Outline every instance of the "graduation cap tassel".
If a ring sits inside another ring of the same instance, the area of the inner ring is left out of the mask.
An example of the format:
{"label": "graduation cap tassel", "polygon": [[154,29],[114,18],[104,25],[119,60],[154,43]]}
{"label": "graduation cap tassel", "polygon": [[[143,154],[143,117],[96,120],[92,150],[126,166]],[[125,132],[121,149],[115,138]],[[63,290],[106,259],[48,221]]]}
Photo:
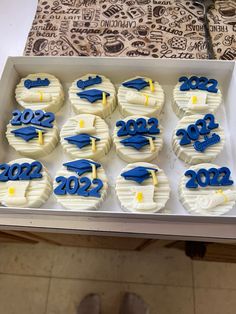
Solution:
{"label": "graduation cap tassel", "polygon": [[148,137],[150,147],[150,151],[153,152],[155,152],[155,147],[152,137]]}
{"label": "graduation cap tassel", "polygon": [[91,138],[92,148],[92,152],[96,152],[96,139],[95,138]]}
{"label": "graduation cap tassel", "polygon": [[95,179],[97,178],[97,174],[96,165],[94,164],[92,164],[92,178]]}
{"label": "graduation cap tassel", "polygon": [[102,92],[102,103],[104,107],[106,104],[106,93],[104,92]]}
{"label": "graduation cap tassel", "polygon": [[156,186],[158,185],[158,180],[156,175],[155,170],[150,170],[151,176],[152,174],[153,185]]}
{"label": "graduation cap tassel", "polygon": [[147,106],[148,106],[149,102],[149,95],[145,94],[142,95],[145,97],[145,101],[144,105]]}
{"label": "graduation cap tassel", "polygon": [[45,144],[44,143],[43,132],[41,130],[37,130],[38,136],[38,143],[41,145]]}
{"label": "graduation cap tassel", "polygon": [[150,78],[149,82],[150,90],[152,92],[154,92],[154,85],[152,80]]}

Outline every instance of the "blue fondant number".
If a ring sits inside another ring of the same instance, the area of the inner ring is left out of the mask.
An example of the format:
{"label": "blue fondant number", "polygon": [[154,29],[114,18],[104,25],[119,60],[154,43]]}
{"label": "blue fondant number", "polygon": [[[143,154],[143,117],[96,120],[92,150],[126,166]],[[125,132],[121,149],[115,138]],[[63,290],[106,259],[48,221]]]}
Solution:
{"label": "blue fondant number", "polygon": [[30,109],[26,109],[23,111],[16,110],[12,112],[13,117],[11,121],[10,121],[12,125],[17,125],[28,124],[30,123],[35,125],[50,128],[54,127],[53,126],[53,124],[52,124],[55,119],[55,115],[53,113],[49,112],[44,112],[41,110],[36,110],[35,112]]}
{"label": "blue fondant number", "polygon": [[188,170],[185,172],[185,176],[191,176],[190,180],[186,182],[186,188],[198,188],[198,186],[202,187],[211,186],[229,186],[233,184],[233,182],[230,178],[231,173],[228,167],[222,167],[218,169],[214,168],[206,169],[200,169],[196,172],[192,170]]}
{"label": "blue fondant number", "polygon": [[[56,182],[60,184],[54,189],[54,193],[57,195],[67,195],[65,194],[75,195],[75,194],[86,197],[99,197],[101,196],[99,192],[102,188],[103,184],[102,180],[98,179],[93,179],[92,182],[89,178],[85,177],[79,178],[75,176],[68,177],[68,178],[61,176],[60,176],[56,178]],[[93,188],[89,190],[89,189],[93,183]]]}
{"label": "blue fondant number", "polygon": [[180,90],[183,91],[195,90],[197,89],[210,92],[211,93],[217,93],[218,91],[217,84],[218,86],[218,81],[214,79],[209,79],[205,77],[201,77],[193,76],[189,78],[184,76],[179,78],[179,82],[183,84],[181,85],[180,86]]}
{"label": "blue fondant number", "polygon": [[[116,126],[121,128],[117,131],[117,136],[120,137],[128,135],[145,134],[158,134],[160,133],[160,129],[158,127],[158,119],[157,119],[153,117],[147,121],[143,118],[139,118],[135,121],[136,120],[131,119],[126,122],[125,123],[122,119],[116,122]],[[147,124],[150,125],[150,128],[147,128]]]}
{"label": "blue fondant number", "polygon": [[213,114],[206,114],[203,119],[200,119],[195,122],[195,124],[190,124],[187,128],[187,130],[183,129],[178,129],[176,133],[176,136],[182,136],[182,140],[181,138],[180,143],[181,146],[190,144],[192,140],[193,141],[194,141],[198,140],[199,136],[209,134],[211,130],[219,127],[219,123],[215,123],[215,118]]}
{"label": "blue fondant number", "polygon": [[33,179],[42,178],[42,174],[41,173],[42,169],[42,165],[40,162],[36,161],[30,164],[28,163],[23,163],[21,164],[15,163],[11,165],[5,164],[0,164],[0,170],[4,170],[0,173],[0,181],[3,182],[9,181],[24,180],[29,180]]}

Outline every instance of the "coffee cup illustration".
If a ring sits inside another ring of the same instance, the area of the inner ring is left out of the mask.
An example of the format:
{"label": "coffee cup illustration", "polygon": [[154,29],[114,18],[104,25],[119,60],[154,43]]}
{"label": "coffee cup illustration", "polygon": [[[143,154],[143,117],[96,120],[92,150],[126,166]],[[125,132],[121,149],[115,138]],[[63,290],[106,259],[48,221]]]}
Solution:
{"label": "coffee cup illustration", "polygon": [[104,49],[106,53],[106,55],[112,55],[117,54],[123,50],[124,48],[123,38],[119,35],[110,35],[105,37]]}
{"label": "coffee cup illustration", "polygon": [[134,34],[140,37],[146,37],[149,33],[149,28],[145,25],[140,25],[134,30]]}

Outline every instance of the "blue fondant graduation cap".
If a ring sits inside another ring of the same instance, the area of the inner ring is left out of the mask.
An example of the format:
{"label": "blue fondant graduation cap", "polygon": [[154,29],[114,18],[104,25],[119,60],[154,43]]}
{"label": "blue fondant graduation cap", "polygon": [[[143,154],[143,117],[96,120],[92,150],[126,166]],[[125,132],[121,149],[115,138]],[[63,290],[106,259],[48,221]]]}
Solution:
{"label": "blue fondant graduation cap", "polygon": [[102,100],[103,96],[103,91],[106,95],[106,97],[110,96],[110,94],[101,90],[95,89],[89,89],[91,90],[86,90],[82,92],[77,93],[77,94],[81,99],[85,99],[92,103],[96,102],[98,100]]}
{"label": "blue fondant graduation cap", "polygon": [[144,180],[148,179],[151,175],[150,171],[147,170],[152,170],[157,171],[157,169],[153,168],[139,166],[132,169],[121,174],[125,179],[126,180],[130,180],[134,181],[138,183],[142,183]]}
{"label": "blue fondant graduation cap", "polygon": [[97,75],[93,79],[90,75],[87,80],[78,80],[77,83],[77,87],[82,89],[86,89],[85,88],[96,84],[100,84],[102,81],[101,77]]}
{"label": "blue fondant graduation cap", "polygon": [[20,137],[26,141],[28,141],[30,140],[38,137],[38,131],[42,131],[42,133],[45,133],[46,131],[40,128],[38,128],[33,126],[29,126],[27,127],[19,128],[15,130],[12,130],[11,133],[13,133],[15,136]]}
{"label": "blue fondant graduation cap", "polygon": [[68,137],[66,137],[65,140],[66,140],[71,144],[73,144],[77,146],[78,148],[82,148],[86,146],[91,145],[91,139],[94,138],[96,142],[97,141],[100,141],[100,139],[96,137],[92,136],[88,134],[79,134],[74,136]]}
{"label": "blue fondant graduation cap", "polygon": [[148,82],[142,78],[136,78],[138,79],[134,79],[129,81],[124,82],[122,85],[128,88],[133,88],[139,91],[148,86],[149,86],[149,82]]}
{"label": "blue fondant graduation cap", "polygon": [[154,141],[155,137],[147,136],[138,135],[134,135],[120,141],[124,146],[129,146],[134,148],[138,150],[139,150],[146,145],[150,144],[148,138],[152,138]]}
{"label": "blue fondant graduation cap", "polygon": [[83,159],[79,159],[81,160],[77,160],[69,162],[63,164],[63,166],[66,166],[68,170],[76,172],[79,175],[81,175],[87,172],[92,172],[92,165],[95,165],[96,167],[96,169],[102,166],[98,163],[89,160]]}

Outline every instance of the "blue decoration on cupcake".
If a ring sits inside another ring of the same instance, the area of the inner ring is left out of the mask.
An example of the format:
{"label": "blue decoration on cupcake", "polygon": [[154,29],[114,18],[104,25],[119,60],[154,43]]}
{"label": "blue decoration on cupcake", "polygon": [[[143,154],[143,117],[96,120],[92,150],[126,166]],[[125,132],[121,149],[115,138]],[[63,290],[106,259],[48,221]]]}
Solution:
{"label": "blue decoration on cupcake", "polygon": [[155,139],[155,137],[147,136],[137,135],[133,135],[135,136],[131,136],[120,141],[124,146],[129,146],[134,148],[138,150],[139,150],[150,143],[148,139],[149,138]]}
{"label": "blue decoration on cupcake", "polygon": [[96,169],[102,166],[98,163],[94,162],[90,160],[82,159],[78,160],[77,160],[69,162],[63,164],[63,166],[67,167],[67,170],[76,172],[79,176],[87,172],[92,172],[92,165],[95,165],[96,167]]}
{"label": "blue decoration on cupcake", "polygon": [[50,85],[50,82],[48,78],[43,79],[39,78],[35,79],[37,80],[32,80],[28,79],[24,81],[24,84],[25,88],[30,89],[36,87],[45,87]]}
{"label": "blue decoration on cupcake", "polygon": [[96,77],[92,78],[90,75],[87,80],[81,80],[81,79],[77,81],[77,87],[84,90],[86,88],[90,86],[91,86],[102,83],[102,78],[100,76],[96,75]]}
{"label": "blue decoration on cupcake", "polygon": [[33,126],[29,126],[27,127],[19,128],[15,130],[12,130],[11,133],[12,133],[17,137],[19,137],[23,139],[28,142],[29,141],[35,138],[38,138],[38,131],[42,131],[43,134],[47,132],[46,131],[40,128],[38,128]]}
{"label": "blue decoration on cupcake", "polygon": [[158,170],[154,168],[138,166],[121,174],[121,176],[125,178],[125,180],[131,180],[136,182],[140,184],[141,183],[147,179],[148,179],[151,177],[151,173],[150,170],[157,171],[159,171]]}
{"label": "blue decoration on cupcake", "polygon": [[102,90],[95,89],[92,89],[85,91],[77,93],[77,94],[81,99],[85,99],[92,103],[96,102],[98,100],[102,100],[103,98],[103,93],[105,93],[107,99],[108,96],[110,96],[110,93],[102,91]]}
{"label": "blue decoration on cupcake", "polygon": [[94,141],[100,141],[100,139],[96,137],[92,136],[88,134],[79,134],[77,135],[64,138],[71,144],[77,145],[76,146],[81,149],[86,146],[91,145],[92,141],[91,140],[92,138],[96,140]]}
{"label": "blue decoration on cupcake", "polygon": [[220,142],[221,139],[219,135],[215,133],[213,133],[211,137],[205,136],[204,137],[204,141],[196,141],[193,145],[196,151],[203,152],[205,151],[205,149]]}
{"label": "blue decoration on cupcake", "polygon": [[134,80],[127,81],[121,84],[125,87],[130,88],[131,88],[135,89],[139,91],[143,89],[148,86],[149,86],[149,82],[148,82],[142,78],[138,78],[136,79],[132,79]]}

